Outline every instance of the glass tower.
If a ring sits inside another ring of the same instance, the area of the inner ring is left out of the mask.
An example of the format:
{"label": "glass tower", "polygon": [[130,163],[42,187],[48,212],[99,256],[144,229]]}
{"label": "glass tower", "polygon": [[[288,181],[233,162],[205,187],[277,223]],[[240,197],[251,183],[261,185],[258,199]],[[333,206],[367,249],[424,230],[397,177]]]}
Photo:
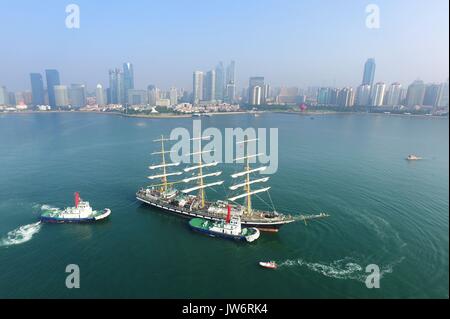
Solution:
{"label": "glass tower", "polygon": [[373,84],[375,75],[376,64],[375,63],[375,59],[371,58],[366,61],[364,68],[363,80],[362,84],[365,85],[370,85],[372,88]]}
{"label": "glass tower", "polygon": [[41,105],[45,104],[44,91],[44,87],[42,75],[39,73],[31,73],[30,76],[31,83],[32,97],[32,103],[35,107],[37,105]]}
{"label": "glass tower", "polygon": [[60,79],[58,70],[50,69],[49,70],[45,70],[46,74],[47,88],[49,101],[49,105],[53,107],[57,106],[56,105],[55,98],[55,93],[54,86],[59,85],[60,85]]}

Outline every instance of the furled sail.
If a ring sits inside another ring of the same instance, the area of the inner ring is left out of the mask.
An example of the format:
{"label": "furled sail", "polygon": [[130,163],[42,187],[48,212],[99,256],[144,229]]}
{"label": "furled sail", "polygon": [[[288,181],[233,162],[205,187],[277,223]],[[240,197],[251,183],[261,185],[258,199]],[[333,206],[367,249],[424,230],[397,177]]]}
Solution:
{"label": "furled sail", "polygon": [[196,176],[188,178],[183,179],[183,182],[187,183],[196,180],[198,180],[203,177],[203,178],[207,177],[220,176],[222,172],[220,171],[218,172],[216,172],[207,174],[200,176]]}
{"label": "furled sail", "polygon": [[272,187],[266,187],[266,188],[255,190],[248,193],[246,193],[229,198],[228,199],[228,200],[232,201],[249,196],[263,192],[267,191]]}
{"label": "furled sail", "polygon": [[261,182],[267,182],[269,179],[269,177],[265,177],[265,178],[258,179],[256,180],[252,180],[248,182],[241,183],[241,184],[234,185],[229,187],[230,190],[235,190],[241,187],[242,187],[253,184]]}
{"label": "furled sail", "polygon": [[267,169],[267,166],[262,166],[264,167],[254,168],[256,169],[251,169],[241,172],[236,173],[230,176],[233,178],[237,178],[251,173],[263,171]]}
{"label": "furled sail", "polygon": [[191,171],[205,167],[210,167],[219,165],[218,164],[218,162],[211,162],[213,163],[202,164],[195,166],[189,167],[184,169],[184,172],[188,172]]}
{"label": "furled sail", "polygon": [[192,191],[203,189],[209,187],[215,186],[222,185],[224,181],[220,181],[216,182],[202,185],[200,185],[187,189],[181,191],[186,194],[187,193],[194,192]]}
{"label": "furled sail", "polygon": [[175,173],[170,173],[162,174],[158,175],[148,176],[148,179],[152,179],[163,178],[170,176],[175,176],[182,175],[182,172],[173,172]]}
{"label": "furled sail", "polygon": [[234,161],[238,161],[246,159],[255,158],[260,156],[264,154],[263,153],[260,153],[256,154],[247,156],[239,157],[240,158],[235,158]]}
{"label": "furled sail", "polygon": [[180,164],[180,162],[178,162],[176,163],[163,164],[157,165],[149,166],[149,169],[153,170],[155,169],[167,167],[179,166]]}

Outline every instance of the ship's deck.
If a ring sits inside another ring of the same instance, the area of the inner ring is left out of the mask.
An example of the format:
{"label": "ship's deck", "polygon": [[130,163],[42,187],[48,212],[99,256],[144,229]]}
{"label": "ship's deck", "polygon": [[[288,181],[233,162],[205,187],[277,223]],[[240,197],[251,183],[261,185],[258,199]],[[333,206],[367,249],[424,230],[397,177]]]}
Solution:
{"label": "ship's deck", "polygon": [[[254,210],[251,214],[242,214],[241,219],[246,222],[254,222],[258,223],[271,222],[291,222],[295,220],[291,215],[277,214],[276,215],[272,212],[267,212],[258,210]],[[169,203],[169,202],[157,199],[151,198],[143,192],[138,192],[136,195],[146,201],[147,201],[181,211],[188,214],[193,213],[219,219],[225,219],[228,213],[218,213],[210,212],[206,210],[189,210],[183,207],[176,206]],[[212,203],[208,202],[206,205],[208,208]]]}

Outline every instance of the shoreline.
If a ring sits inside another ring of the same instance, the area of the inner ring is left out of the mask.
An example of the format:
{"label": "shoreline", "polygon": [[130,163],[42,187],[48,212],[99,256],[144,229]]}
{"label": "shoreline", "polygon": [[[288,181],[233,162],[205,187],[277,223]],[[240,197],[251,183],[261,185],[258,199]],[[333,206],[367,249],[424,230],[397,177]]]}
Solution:
{"label": "shoreline", "polygon": [[[308,111],[304,112],[292,111],[260,110],[262,111],[244,111],[222,112],[216,112],[206,113],[207,115],[198,117],[220,116],[224,115],[267,114],[281,114],[305,116],[343,115],[359,115],[382,116],[418,117],[431,118],[449,118],[449,115],[437,115],[415,114],[384,113],[366,112],[354,112],[356,111],[349,112],[327,111]],[[43,114],[73,113],[80,114],[93,114],[112,115],[132,118],[155,119],[167,119],[190,118],[194,118],[193,114],[173,114],[169,113],[147,114],[126,114],[119,112],[84,111],[20,111],[16,112],[0,112],[0,117],[10,115],[20,115]]]}

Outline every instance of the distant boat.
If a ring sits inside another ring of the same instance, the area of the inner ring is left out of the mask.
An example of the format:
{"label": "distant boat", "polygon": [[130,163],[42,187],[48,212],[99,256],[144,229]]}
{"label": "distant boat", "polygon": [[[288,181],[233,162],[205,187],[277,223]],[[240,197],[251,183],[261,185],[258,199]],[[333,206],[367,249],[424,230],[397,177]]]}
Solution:
{"label": "distant boat", "polygon": [[75,194],[75,206],[66,208],[62,211],[48,210],[43,212],[40,217],[41,222],[52,223],[85,223],[98,221],[107,218],[111,214],[111,210],[107,208],[100,212],[93,210],[88,202],[81,199],[77,191]]}
{"label": "distant boat", "polygon": [[417,156],[413,154],[411,154],[407,156],[406,160],[410,161],[421,160],[422,158]]}
{"label": "distant boat", "polygon": [[278,267],[278,266],[275,261],[270,261],[268,262],[259,262],[259,265],[264,268],[271,269],[277,269]]}
{"label": "distant boat", "polygon": [[205,113],[194,113],[193,112],[192,117],[211,117],[211,114]]}

